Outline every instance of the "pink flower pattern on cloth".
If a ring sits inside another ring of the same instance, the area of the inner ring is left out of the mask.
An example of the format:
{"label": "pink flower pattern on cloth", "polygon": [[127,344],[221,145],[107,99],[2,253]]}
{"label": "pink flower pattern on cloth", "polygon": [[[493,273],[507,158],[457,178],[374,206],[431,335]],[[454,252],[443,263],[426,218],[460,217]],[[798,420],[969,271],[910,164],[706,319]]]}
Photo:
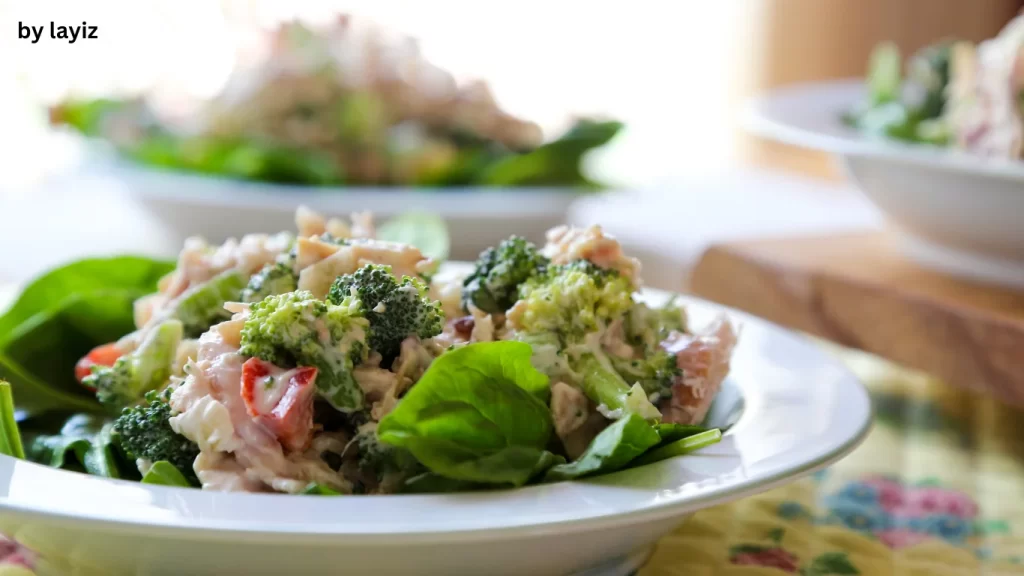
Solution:
{"label": "pink flower pattern on cloth", "polygon": [[0,565],[15,565],[22,566],[28,569],[32,569],[35,563],[35,559],[33,553],[13,541],[0,536]]}
{"label": "pink flower pattern on cloth", "polygon": [[882,477],[869,477],[864,479],[864,484],[875,487],[878,492],[878,501],[882,509],[891,514],[906,516],[925,516],[931,514],[947,514],[964,519],[974,519],[978,513],[978,507],[970,496],[953,490],[934,486],[908,487],[895,480]]}

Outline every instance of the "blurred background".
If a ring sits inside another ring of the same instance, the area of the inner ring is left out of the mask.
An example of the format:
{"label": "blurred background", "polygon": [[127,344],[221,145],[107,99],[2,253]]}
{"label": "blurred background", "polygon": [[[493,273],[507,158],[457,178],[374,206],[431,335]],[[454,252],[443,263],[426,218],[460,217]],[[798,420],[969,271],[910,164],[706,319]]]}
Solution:
{"label": "blurred background", "polygon": [[[484,79],[497,105],[510,115],[536,123],[549,141],[564,132],[578,115],[618,120],[624,127],[610,143],[596,147],[583,161],[588,176],[614,193],[584,195],[559,217],[581,222],[603,222],[649,264],[650,283],[678,289],[693,261],[710,241],[747,235],[879,226],[875,210],[850,190],[827,155],[763,141],[744,133],[738,120],[746,98],[770,88],[796,83],[863,76],[871,49],[882,40],[894,41],[906,55],[941,37],[978,41],[992,36],[1018,12],[1021,2],[1004,0],[744,0],[619,3],[522,1],[508,7],[475,2],[190,0],[139,2],[107,0],[1,0],[0,9],[0,147],[6,160],[0,186],[0,282],[19,282],[49,265],[88,252],[173,252],[193,217],[197,229],[206,226],[194,205],[172,219],[173,204],[146,205],[125,178],[92,169],[90,149],[74,131],[50,126],[47,108],[64,99],[155,94],[167,101],[212,98],[224,89],[234,69],[255,57],[270,30],[290,19],[329,26],[340,12],[416,39],[422,57],[460,82]],[[18,23],[45,24],[98,25],[99,39],[27,41],[14,34]],[[466,225],[467,250],[454,256],[471,258],[481,241]],[[20,239],[47,237],[29,251]],[[190,186],[173,184],[169,195],[187,194]],[[459,246],[460,227],[453,226],[454,245]],[[418,199],[409,207],[430,210]]]}

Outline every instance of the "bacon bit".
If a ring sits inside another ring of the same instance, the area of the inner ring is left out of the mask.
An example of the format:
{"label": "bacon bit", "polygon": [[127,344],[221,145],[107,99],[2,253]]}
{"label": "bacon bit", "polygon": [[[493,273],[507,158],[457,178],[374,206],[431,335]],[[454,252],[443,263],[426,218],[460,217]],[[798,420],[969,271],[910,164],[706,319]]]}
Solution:
{"label": "bacon bit", "polygon": [[[312,441],[313,424],[313,403],[316,389],[314,384],[318,371],[315,367],[300,367],[286,371],[257,358],[251,358],[243,364],[241,395],[246,405],[248,414],[276,436],[285,448],[292,451],[304,451]],[[279,396],[272,408],[265,410],[260,400],[273,400],[273,396]],[[265,386],[269,377],[270,387]]]}
{"label": "bacon bit", "polygon": [[677,365],[684,373],[673,382],[671,396],[662,401],[659,406],[664,416],[664,421],[682,424],[695,424],[702,421],[729,370],[731,356],[737,337],[735,330],[727,320],[719,319],[702,333],[694,335],[673,332],[660,345],[665,351],[676,356]]}
{"label": "bacon bit", "polygon": [[91,374],[94,366],[112,366],[122,354],[121,350],[117,348],[116,343],[107,343],[99,346],[93,349],[76,363],[75,370],[75,377],[81,383],[87,376]]}
{"label": "bacon bit", "polygon": [[475,321],[473,316],[469,315],[453,320],[452,326],[456,333],[460,336],[466,339],[470,337],[475,326]]}

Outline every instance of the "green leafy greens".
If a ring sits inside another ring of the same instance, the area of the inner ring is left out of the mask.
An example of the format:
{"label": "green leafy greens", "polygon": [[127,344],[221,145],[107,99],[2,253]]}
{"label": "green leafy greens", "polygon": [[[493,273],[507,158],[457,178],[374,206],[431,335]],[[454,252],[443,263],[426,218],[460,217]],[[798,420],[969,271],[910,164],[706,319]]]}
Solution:
{"label": "green leafy greens", "polygon": [[417,247],[424,255],[439,261],[447,260],[450,250],[450,238],[446,224],[442,218],[433,214],[410,212],[394,217],[377,228],[377,239],[407,244]]}
{"label": "green leafy greens", "polygon": [[544,477],[545,482],[560,481],[613,472],[623,468],[633,460],[661,441],[661,437],[643,417],[636,414],[629,414],[613,423],[595,437],[582,455],[573,462],[556,466],[548,470]]}
{"label": "green leafy greens", "polygon": [[152,464],[150,468],[142,478],[141,482],[147,484],[180,487],[191,487],[192,485],[186,477],[172,463],[165,461],[159,461]]}
{"label": "green leafy greens", "polygon": [[116,340],[134,329],[133,304],[135,300],[156,290],[158,280],[174,269],[174,263],[133,256],[94,258],[77,261],[47,272],[28,285],[14,303],[0,319],[0,378],[8,380],[17,394],[19,410],[31,416],[50,411],[100,411],[101,407],[87,390],[81,387],[74,378],[74,364],[95,346]]}
{"label": "green leafy greens", "polygon": [[113,422],[99,416],[88,414],[77,414],[68,419],[57,435],[36,437],[29,451],[29,459],[52,467],[85,472],[93,475],[114,478],[139,478],[134,463],[129,462],[116,441]]}
{"label": "green leafy greens", "polygon": [[25,454],[18,425],[15,418],[15,407],[10,384],[0,379],[0,454],[8,455],[21,459],[25,459]]}
{"label": "green leafy greens", "polygon": [[380,421],[377,431],[382,442],[407,449],[430,470],[447,478],[483,483],[521,485],[558,462],[559,458],[545,449],[552,435],[553,425],[545,400],[548,394],[548,378],[530,365],[532,350],[529,345],[518,342],[493,342],[470,345],[450,352],[435,360],[429,369],[392,412]]}

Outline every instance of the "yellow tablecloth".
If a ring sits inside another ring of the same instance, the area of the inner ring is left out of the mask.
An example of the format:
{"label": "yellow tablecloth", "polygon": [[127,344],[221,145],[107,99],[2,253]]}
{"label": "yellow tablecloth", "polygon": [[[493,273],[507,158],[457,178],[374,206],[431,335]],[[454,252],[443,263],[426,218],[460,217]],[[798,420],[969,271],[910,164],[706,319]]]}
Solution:
{"label": "yellow tablecloth", "polygon": [[[867,441],[847,458],[820,473],[767,493],[699,512],[675,533],[661,541],[649,563],[637,576],[778,575],[789,573],[810,576],[837,575],[901,576],[924,575],[954,576],[1024,574],[1024,436],[1024,413],[862,354],[836,350],[871,389],[877,421]],[[24,566],[0,566],[0,576],[32,576]]]}

